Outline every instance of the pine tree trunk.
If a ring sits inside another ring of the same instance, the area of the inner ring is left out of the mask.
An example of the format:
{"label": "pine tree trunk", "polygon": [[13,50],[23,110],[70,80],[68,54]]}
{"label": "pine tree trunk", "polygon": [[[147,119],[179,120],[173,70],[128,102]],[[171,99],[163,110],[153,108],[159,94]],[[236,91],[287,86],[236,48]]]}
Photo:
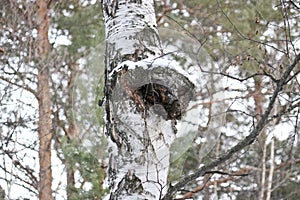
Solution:
{"label": "pine tree trunk", "polygon": [[[68,166],[66,167],[67,177],[67,199],[70,200],[74,200],[76,199],[76,195],[77,195],[75,191],[74,192],[75,184],[75,173],[73,169]],[[67,163],[66,165],[68,165]]]}
{"label": "pine tree trunk", "polygon": [[106,61],[105,105],[107,134],[110,138],[109,151],[110,160],[108,173],[111,192],[110,199],[160,199],[166,191],[170,152],[170,146],[175,137],[176,131],[176,121],[180,119],[181,114],[192,95],[193,84],[171,64],[170,60],[164,59],[156,26],[156,21],[153,0],[103,0],[103,10],[106,29]]}
{"label": "pine tree trunk", "polygon": [[39,115],[38,123],[39,145],[39,162],[40,166],[39,179],[38,191],[40,200],[49,200],[53,199],[52,194],[52,181],[51,158],[51,142],[52,138],[51,125],[51,103],[50,99],[49,72],[49,67],[47,64],[47,56],[50,49],[50,46],[48,38],[49,22],[48,9],[46,0],[36,0],[37,10],[37,36],[36,43],[37,53],[36,57],[39,58],[38,63],[38,93]]}
{"label": "pine tree trunk", "polygon": [[[71,73],[69,78],[68,85],[67,102],[69,102],[68,106],[65,108],[67,113],[67,118],[69,127],[68,127],[66,135],[69,143],[79,140],[79,136],[78,129],[74,115],[73,105],[73,101],[75,98],[74,92],[75,88],[75,81],[77,77],[79,69],[78,63],[74,63],[70,68]],[[68,160],[72,159],[74,159],[69,157],[66,162],[65,165],[66,165],[67,181],[67,199],[70,200],[75,200],[78,194],[77,193],[75,189],[75,171],[71,165],[68,161]]]}

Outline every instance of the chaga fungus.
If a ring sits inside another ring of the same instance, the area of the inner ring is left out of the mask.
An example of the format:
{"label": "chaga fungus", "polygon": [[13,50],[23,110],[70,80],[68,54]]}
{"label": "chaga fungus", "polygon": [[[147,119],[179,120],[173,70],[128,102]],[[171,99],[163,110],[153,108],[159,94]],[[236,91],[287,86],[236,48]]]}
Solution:
{"label": "chaga fungus", "polygon": [[[174,119],[181,119],[181,107],[177,97],[171,92],[169,88],[163,85],[155,83],[150,83],[142,86],[138,88],[133,92],[134,96],[138,96],[140,98],[142,102],[138,101],[134,99],[134,101],[138,104],[138,107],[149,110],[150,107],[156,104],[161,104],[167,113],[167,120]],[[143,103],[143,105],[139,105],[139,104]]]}

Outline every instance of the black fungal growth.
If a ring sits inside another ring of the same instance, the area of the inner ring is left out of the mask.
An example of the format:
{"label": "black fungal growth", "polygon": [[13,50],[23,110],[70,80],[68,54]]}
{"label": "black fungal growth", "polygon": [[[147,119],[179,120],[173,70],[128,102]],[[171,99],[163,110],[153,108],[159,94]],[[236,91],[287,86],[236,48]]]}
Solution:
{"label": "black fungal growth", "polygon": [[169,88],[163,85],[155,83],[150,83],[142,86],[138,88],[134,91],[134,95],[136,95],[140,97],[142,101],[143,105],[139,105],[139,107],[143,107],[148,110],[152,105],[158,104],[162,105],[165,110],[167,113],[167,120],[172,119],[181,119],[181,109],[180,104],[177,97],[171,92]]}

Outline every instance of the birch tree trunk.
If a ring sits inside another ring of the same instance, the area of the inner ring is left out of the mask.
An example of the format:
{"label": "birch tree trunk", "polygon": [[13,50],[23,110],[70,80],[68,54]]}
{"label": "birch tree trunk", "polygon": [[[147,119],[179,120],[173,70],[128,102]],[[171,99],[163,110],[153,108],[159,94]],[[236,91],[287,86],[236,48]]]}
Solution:
{"label": "birch tree trunk", "polygon": [[273,136],[271,140],[270,157],[270,169],[268,179],[267,192],[266,196],[266,200],[270,200],[271,198],[272,188],[272,184],[274,172],[275,158],[275,146],[274,148],[275,144],[275,139]]}
{"label": "birch tree trunk", "polygon": [[37,30],[36,49],[37,47],[36,56],[38,58],[40,58],[38,65],[38,93],[39,115],[38,123],[39,145],[39,162],[40,166],[39,175],[39,182],[38,186],[39,198],[41,200],[49,200],[53,199],[52,194],[52,181],[51,158],[51,142],[52,138],[51,125],[51,108],[50,89],[49,80],[50,76],[49,71],[49,67],[47,64],[47,58],[50,48],[50,44],[48,39],[49,23],[48,2],[45,0],[36,0],[37,10]]}
{"label": "birch tree trunk", "polygon": [[153,0],[103,0],[103,10],[106,29],[106,69],[105,98],[106,124],[107,134],[110,138],[109,151],[110,156],[108,173],[111,192],[110,199],[161,199],[167,188],[167,178],[169,165],[170,147],[176,133],[176,122],[180,120],[183,113],[193,95],[193,84],[179,70],[172,60],[167,60],[162,51],[157,29]]}

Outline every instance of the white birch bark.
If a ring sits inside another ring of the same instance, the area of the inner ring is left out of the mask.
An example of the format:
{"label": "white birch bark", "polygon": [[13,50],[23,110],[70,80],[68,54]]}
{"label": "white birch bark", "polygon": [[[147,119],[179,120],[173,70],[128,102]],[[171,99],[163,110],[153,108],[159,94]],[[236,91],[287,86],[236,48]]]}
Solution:
{"label": "white birch bark", "polygon": [[271,140],[270,158],[270,169],[268,179],[268,184],[267,189],[266,200],[270,200],[271,199],[272,185],[274,171],[275,159],[275,154],[274,156],[275,150],[275,139],[273,136]]}
{"label": "white birch bark", "polygon": [[167,180],[170,152],[170,146],[176,135],[176,122],[184,111],[193,95],[193,84],[185,77],[184,73],[179,71],[172,61],[164,59],[159,40],[154,9],[153,0],[103,0],[103,10],[106,27],[106,72],[105,105],[107,134],[110,138],[109,149],[110,156],[108,173],[111,192],[110,199],[161,199],[167,188]]}

